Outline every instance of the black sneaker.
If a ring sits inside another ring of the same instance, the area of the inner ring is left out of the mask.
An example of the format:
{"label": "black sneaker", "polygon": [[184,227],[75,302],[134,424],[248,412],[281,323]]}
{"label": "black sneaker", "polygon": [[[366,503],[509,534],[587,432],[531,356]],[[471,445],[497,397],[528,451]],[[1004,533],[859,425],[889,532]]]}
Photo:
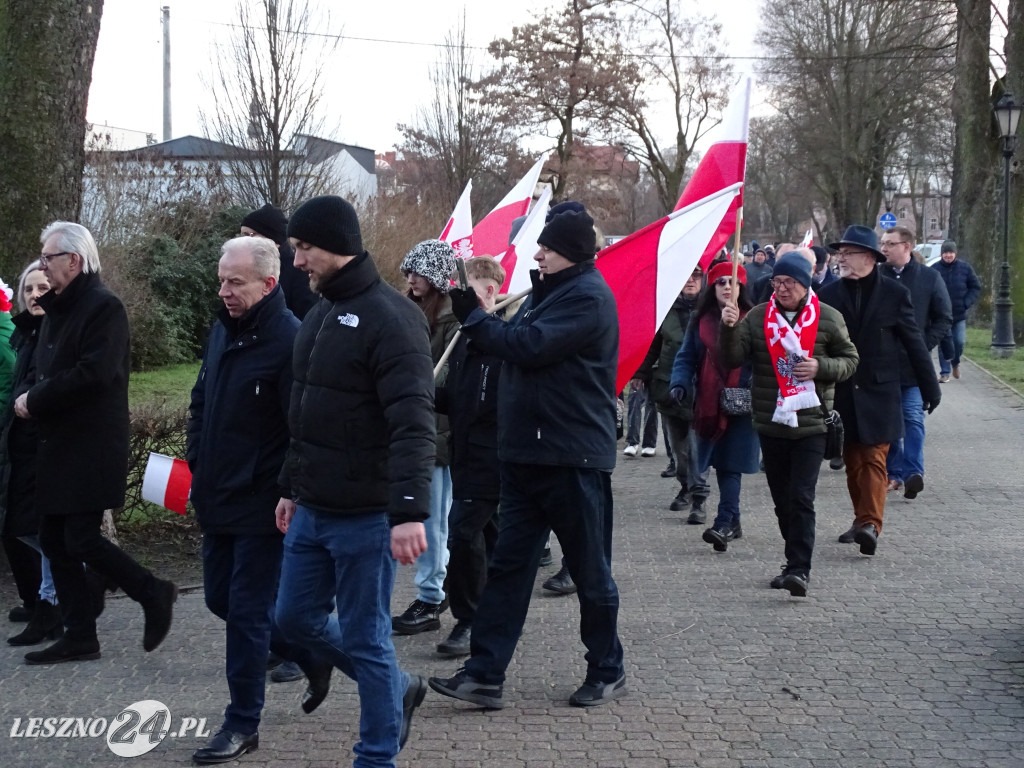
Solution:
{"label": "black sneaker", "polygon": [[680,490],[669,506],[670,511],[681,511],[687,508],[690,504],[689,496],[687,490]]}
{"label": "black sneaker", "polygon": [[467,621],[458,621],[446,639],[437,645],[436,651],[442,656],[452,658],[470,655],[471,623]]}
{"label": "black sneaker", "polygon": [[731,530],[727,528],[715,526],[705,530],[702,537],[704,542],[712,544],[714,551],[719,552],[723,552],[727,551],[728,543],[731,539]]}
{"label": "black sneaker", "polygon": [[799,573],[791,572],[783,575],[781,587],[786,589],[790,592],[791,596],[798,597],[802,597],[806,596],[809,582],[809,577]]}
{"label": "black sneaker", "polygon": [[539,567],[547,567],[553,565],[553,560],[551,548],[550,546],[546,546],[543,551],[540,559],[538,563]]}
{"label": "black sneaker", "polygon": [[829,465],[831,469],[837,471],[841,470],[845,467],[845,463],[843,457],[838,457],[829,460]]}
{"label": "black sneaker", "polygon": [[706,520],[706,513],[704,506],[705,500],[701,499],[699,500],[695,499],[690,513],[687,519],[687,524],[696,525],[704,524]]}
{"label": "black sneaker", "polygon": [[661,471],[661,477],[666,478],[670,478],[676,476],[676,466],[674,461],[670,460],[665,470]]}
{"label": "black sneaker", "polygon": [[546,580],[542,586],[543,589],[561,595],[568,595],[576,592],[577,588],[570,575],[566,566],[563,564],[558,573]]}
{"label": "black sneaker", "polygon": [[619,679],[611,683],[592,682],[587,681],[575,692],[571,695],[569,701],[571,705],[583,707],[596,706],[606,703],[626,693],[624,673]]}
{"label": "black sneaker", "polygon": [[299,665],[292,661],[284,661],[271,672],[270,677],[271,681],[275,683],[285,683],[297,681],[305,678],[305,673],[300,669]]}
{"label": "black sneaker", "polygon": [[452,677],[447,679],[435,677],[431,677],[428,681],[430,688],[443,695],[482,706],[491,709],[501,709],[505,706],[502,698],[503,686],[486,684],[471,677],[463,667]]}
{"label": "black sneaker", "polygon": [[441,628],[439,616],[443,609],[443,604],[431,604],[418,599],[413,601],[405,612],[398,616],[392,618],[392,631],[401,635],[412,635]]}

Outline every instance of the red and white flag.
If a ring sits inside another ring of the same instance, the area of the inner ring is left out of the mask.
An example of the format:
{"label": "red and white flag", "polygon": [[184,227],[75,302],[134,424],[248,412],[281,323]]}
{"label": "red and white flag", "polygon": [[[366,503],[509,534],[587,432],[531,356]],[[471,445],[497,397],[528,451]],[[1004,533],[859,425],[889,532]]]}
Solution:
{"label": "red and white flag", "polygon": [[465,258],[473,255],[473,232],[470,202],[472,183],[470,179],[459,199],[449,220],[438,239],[451,245],[457,256]]}
{"label": "red and white flag", "polygon": [[499,260],[506,273],[505,281],[501,289],[501,293],[516,294],[531,287],[530,272],[534,265],[534,257],[540,249],[537,241],[544,227],[552,193],[549,185],[534,205],[508,249]]}
{"label": "red and white flag", "polygon": [[[748,76],[743,79],[733,95],[724,113],[722,122],[718,127],[718,139],[710,146],[684,189],[676,206],[677,211],[712,194],[744,180],[749,127],[750,99],[753,79]],[[737,214],[743,203],[742,190],[735,198],[724,215],[717,230],[709,241],[700,261],[701,266],[706,272],[707,266],[726,244],[735,231]]]}
{"label": "red and white flag", "polygon": [[483,218],[472,230],[473,255],[488,255],[497,257],[508,249],[512,222],[520,216],[526,215],[529,209],[540,173],[546,158],[542,157],[488,215]]}
{"label": "red and white flag", "polygon": [[618,310],[620,336],[619,359],[616,380],[616,392],[621,391],[643,361],[657,330],[706,250],[707,244],[716,234],[723,217],[740,194],[743,184],[735,183],[665,217],[602,250],[596,264],[615,296]]}
{"label": "red and white flag", "polygon": [[160,454],[151,452],[144,475],[142,491],[143,499],[176,512],[182,515],[186,514],[186,507],[189,497],[192,475],[185,461]]}
{"label": "red and white flag", "polygon": [[798,247],[811,247],[814,243],[813,238],[813,234],[812,229],[808,229],[803,239]]}

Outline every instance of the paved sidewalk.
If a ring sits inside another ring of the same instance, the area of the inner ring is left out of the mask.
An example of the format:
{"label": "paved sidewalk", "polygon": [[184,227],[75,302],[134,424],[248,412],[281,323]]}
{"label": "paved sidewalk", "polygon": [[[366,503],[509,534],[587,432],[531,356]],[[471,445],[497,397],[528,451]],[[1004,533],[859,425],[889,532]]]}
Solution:
{"label": "paved sidewalk", "polygon": [[[506,684],[507,709],[489,713],[428,693],[398,766],[473,768],[666,768],[955,767],[1006,768],[1024,766],[1024,527],[1020,521],[1024,481],[1024,403],[968,364],[962,379],[943,386],[943,403],[928,421],[926,490],[913,503],[891,495],[877,556],[868,558],[834,540],[851,523],[843,473],[824,468],[818,488],[818,542],[809,597],[800,600],[766,587],[782,561],[782,548],[763,475],[745,477],[742,501],[744,537],[720,555],[700,540],[701,527],[684,525],[685,514],[667,511],[675,488],[659,476],[665,457],[622,460],[614,476],[617,521],[614,569],[621,593],[621,625],[630,694],[607,706],[583,711],[565,702],[584,676],[575,597],[546,597],[538,585],[554,568],[542,569],[530,615]],[[168,736],[145,756],[118,758],[97,738],[11,738],[15,718],[70,716],[111,718],[131,703],[152,698],[167,705],[176,731],[183,717],[204,718],[215,733],[225,702],[222,629],[196,592],[181,596],[172,633],[156,653],[141,651],[142,611],[128,599],[111,599],[101,621],[102,660],[49,667],[26,667],[22,649],[0,646],[0,766],[24,768],[66,765],[185,765],[204,738]],[[305,717],[298,708],[303,683],[269,685],[259,751],[240,759],[240,766],[350,766],[359,717],[353,684],[336,673],[333,693],[317,713]],[[410,671],[448,675],[458,664],[436,658],[432,647],[452,625],[447,614],[441,632],[395,639],[400,657]],[[413,571],[403,567],[393,607],[399,611],[411,600]]]}

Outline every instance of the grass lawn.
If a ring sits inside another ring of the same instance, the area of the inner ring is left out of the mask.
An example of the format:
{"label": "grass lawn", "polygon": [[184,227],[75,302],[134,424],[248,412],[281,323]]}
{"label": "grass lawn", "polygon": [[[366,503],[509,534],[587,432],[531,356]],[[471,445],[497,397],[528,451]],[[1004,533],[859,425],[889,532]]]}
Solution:
{"label": "grass lawn", "polygon": [[165,402],[172,405],[177,404],[187,408],[190,400],[190,393],[199,371],[200,361],[192,363],[169,366],[145,372],[131,373],[129,387],[129,398],[131,407],[147,401]]}
{"label": "grass lawn", "polygon": [[968,327],[966,334],[966,344],[964,356],[1008,384],[1019,392],[1024,394],[1024,352],[1019,347],[1009,359],[997,359],[992,357],[990,350],[992,335],[991,328],[974,328]]}

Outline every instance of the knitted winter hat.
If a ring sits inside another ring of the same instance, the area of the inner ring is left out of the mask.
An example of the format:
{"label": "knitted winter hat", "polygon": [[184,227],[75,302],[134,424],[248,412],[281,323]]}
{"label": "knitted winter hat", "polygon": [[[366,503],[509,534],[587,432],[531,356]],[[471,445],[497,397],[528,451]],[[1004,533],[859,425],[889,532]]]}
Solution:
{"label": "knitted winter hat", "polygon": [[421,275],[434,287],[443,294],[447,294],[452,287],[450,280],[452,274],[456,269],[456,259],[455,252],[449,244],[439,240],[425,240],[414,246],[403,260],[400,269],[406,276],[411,272]]}
{"label": "knitted winter hat", "polygon": [[550,208],[547,213],[545,219],[545,223],[550,222],[554,216],[563,213],[572,211],[585,213],[586,209],[581,203],[574,201],[565,201]]}
{"label": "knitted winter hat", "polygon": [[[719,277],[732,277],[732,265],[731,261],[721,261],[714,265],[709,271],[707,277],[708,285],[712,285]],[[747,278],[746,270],[741,265],[737,269],[737,279],[740,284],[746,284]]]}
{"label": "knitted winter hat", "polygon": [[241,222],[241,226],[248,227],[259,234],[272,240],[279,246],[287,240],[287,229],[288,221],[281,210],[268,203],[262,207],[248,214]]}
{"label": "knitted winter hat", "polygon": [[299,207],[293,214],[288,224],[287,235],[337,255],[360,255],[363,251],[360,229],[357,215],[352,205],[340,197],[334,196],[320,196],[311,199]]}
{"label": "knitted winter hat", "polygon": [[806,288],[810,288],[812,277],[811,264],[801,252],[791,251],[783,255],[777,260],[773,270],[773,278],[781,276],[791,277]]}
{"label": "knitted winter hat", "polygon": [[584,211],[569,210],[557,214],[549,219],[537,240],[538,244],[546,247],[573,262],[577,263],[594,258],[597,250],[594,222],[590,215]]}
{"label": "knitted winter hat", "polygon": [[957,245],[955,241],[951,240],[946,240],[941,244],[940,254],[949,252],[956,253],[957,251]]}

